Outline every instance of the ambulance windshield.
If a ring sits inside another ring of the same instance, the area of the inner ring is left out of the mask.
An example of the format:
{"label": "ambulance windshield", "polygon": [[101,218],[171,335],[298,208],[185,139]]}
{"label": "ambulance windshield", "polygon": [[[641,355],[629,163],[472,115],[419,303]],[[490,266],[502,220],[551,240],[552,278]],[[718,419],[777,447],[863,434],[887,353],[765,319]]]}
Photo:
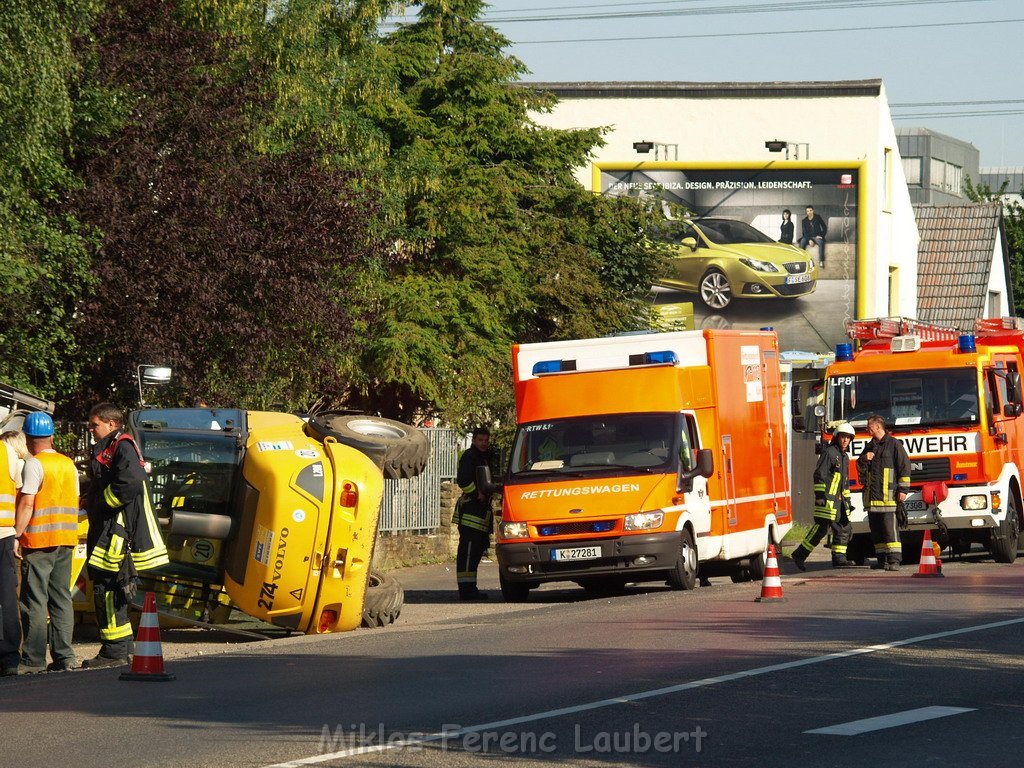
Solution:
{"label": "ambulance windshield", "polygon": [[894,427],[906,426],[975,425],[979,423],[979,395],[976,369],[967,368],[927,370],[901,371],[830,377],[828,381],[828,423],[846,421],[855,427],[865,428],[869,415],[878,414]]}
{"label": "ambulance windshield", "polygon": [[520,425],[514,445],[510,470],[512,477],[536,479],[537,475],[543,473],[574,475],[595,473],[630,474],[673,471],[673,438],[678,432],[679,415],[663,413],[634,413],[590,416],[546,421]]}

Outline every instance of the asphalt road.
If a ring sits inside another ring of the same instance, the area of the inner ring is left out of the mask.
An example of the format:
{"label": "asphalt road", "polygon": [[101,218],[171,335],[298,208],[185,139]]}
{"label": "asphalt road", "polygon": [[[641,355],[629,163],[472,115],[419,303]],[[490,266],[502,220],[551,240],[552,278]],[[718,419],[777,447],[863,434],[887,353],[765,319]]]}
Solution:
{"label": "asphalt road", "polygon": [[[611,598],[585,599],[581,590],[546,587],[522,605],[454,603],[451,566],[418,567],[400,572],[408,603],[396,627],[316,638],[298,637],[223,647],[168,661],[174,683],[121,682],[113,669],[0,679],[5,764],[23,766],[269,766],[274,765],[457,766],[514,761],[518,765],[761,766],[894,764],[904,766],[957,765],[1017,766],[1024,751],[1021,648],[1024,643],[1024,562],[1002,566],[979,557],[945,565],[945,579],[917,579],[911,566],[896,574],[859,569],[835,572],[819,561],[804,575],[783,566],[784,603],[758,604],[759,585],[715,579],[712,586],[678,594],[656,584]],[[483,586],[495,586],[494,565],[483,568]]]}

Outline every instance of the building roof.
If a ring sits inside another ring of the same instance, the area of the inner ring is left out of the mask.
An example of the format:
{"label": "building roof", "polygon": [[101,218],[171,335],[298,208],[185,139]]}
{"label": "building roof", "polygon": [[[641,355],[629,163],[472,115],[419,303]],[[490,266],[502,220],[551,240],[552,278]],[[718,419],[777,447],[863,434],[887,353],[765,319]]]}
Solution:
{"label": "building roof", "polygon": [[[965,205],[922,205],[915,209],[920,239],[918,254],[918,318],[923,321],[968,330],[973,329],[975,320],[986,316],[990,276],[995,266],[1004,277],[1008,275],[1008,255],[1002,229],[1002,209],[1000,203],[977,203]],[[1006,284],[1008,305],[1013,306],[1011,287]],[[995,263],[997,245],[1000,249],[1002,264]]]}
{"label": "building roof", "polygon": [[782,81],[760,82],[697,82],[663,81],[577,82],[520,82],[522,86],[552,93],[561,98],[758,98],[853,97],[876,97],[881,94],[882,84],[881,78],[850,81],[812,81],[794,82]]}

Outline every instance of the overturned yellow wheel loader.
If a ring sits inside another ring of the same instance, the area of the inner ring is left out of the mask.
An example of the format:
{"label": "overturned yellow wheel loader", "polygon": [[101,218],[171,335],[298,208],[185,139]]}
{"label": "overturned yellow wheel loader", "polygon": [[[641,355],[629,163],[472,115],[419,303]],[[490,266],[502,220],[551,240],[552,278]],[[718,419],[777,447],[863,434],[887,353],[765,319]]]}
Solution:
{"label": "overturned yellow wheel loader", "polygon": [[[141,589],[156,591],[160,612],[201,623],[223,623],[232,606],[255,618],[292,631],[312,634],[348,631],[360,625],[381,626],[394,620],[401,605],[401,589],[394,580],[370,572],[385,477],[411,477],[423,470],[430,446],[423,433],[400,422],[362,415],[327,413],[305,419],[285,413],[199,408],[141,410],[130,413],[128,428],[140,445],[150,478],[150,490],[171,558],[170,565],[145,575]],[[373,590],[387,588],[388,595],[375,594]]]}

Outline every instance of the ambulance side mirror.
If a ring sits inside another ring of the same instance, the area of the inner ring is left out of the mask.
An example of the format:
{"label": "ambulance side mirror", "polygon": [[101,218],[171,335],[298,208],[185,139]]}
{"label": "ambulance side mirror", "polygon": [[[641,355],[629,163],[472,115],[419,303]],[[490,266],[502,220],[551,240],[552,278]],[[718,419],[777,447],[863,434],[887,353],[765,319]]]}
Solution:
{"label": "ambulance side mirror", "polygon": [[478,490],[486,495],[490,495],[503,489],[503,484],[493,482],[489,465],[484,464],[477,467],[476,472],[475,483]]}
{"label": "ambulance side mirror", "polygon": [[696,464],[694,468],[680,473],[679,482],[679,490],[686,492],[692,490],[693,480],[696,476],[709,477],[714,473],[714,464],[713,453],[711,449],[698,449],[696,452]]}

